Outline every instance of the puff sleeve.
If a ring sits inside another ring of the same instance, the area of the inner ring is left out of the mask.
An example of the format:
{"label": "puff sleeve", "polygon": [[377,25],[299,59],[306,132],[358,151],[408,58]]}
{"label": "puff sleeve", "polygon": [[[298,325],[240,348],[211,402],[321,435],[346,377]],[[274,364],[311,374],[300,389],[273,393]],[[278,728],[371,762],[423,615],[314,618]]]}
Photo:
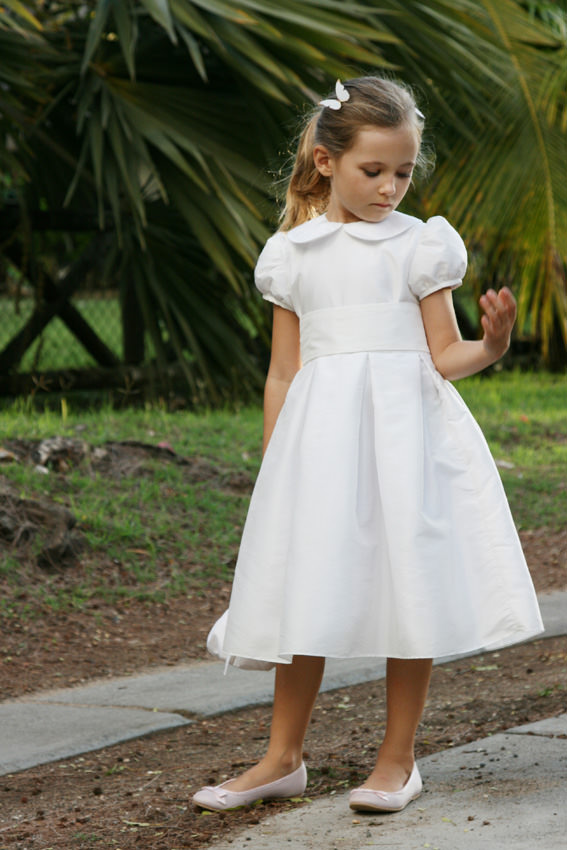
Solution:
{"label": "puff sleeve", "polygon": [[442,216],[436,216],[429,219],[421,229],[410,270],[409,281],[410,290],[419,300],[443,288],[455,288],[460,286],[467,267],[467,252],[462,239],[455,229]]}
{"label": "puff sleeve", "polygon": [[269,238],[258,259],[255,271],[255,284],[265,299],[279,306],[292,311],[294,310],[291,294],[291,274],[288,256],[288,245],[286,235],[282,232],[278,232]]}

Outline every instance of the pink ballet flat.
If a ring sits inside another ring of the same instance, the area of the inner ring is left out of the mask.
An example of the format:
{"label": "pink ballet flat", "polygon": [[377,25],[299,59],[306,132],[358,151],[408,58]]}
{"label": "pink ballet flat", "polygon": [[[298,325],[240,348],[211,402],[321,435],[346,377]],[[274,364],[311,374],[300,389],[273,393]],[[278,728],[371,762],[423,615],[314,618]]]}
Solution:
{"label": "pink ballet flat", "polygon": [[216,786],[205,786],[193,796],[192,800],[198,807],[218,811],[225,811],[252,804],[260,800],[281,799],[303,795],[307,782],[307,772],[304,762],[297,770],[273,782],[245,791],[232,791],[225,787],[231,780]]}
{"label": "pink ballet flat", "polygon": [[380,791],[367,788],[358,788],[351,791],[349,798],[349,806],[356,811],[372,811],[395,812],[400,811],[421,794],[422,788],[422,780],[415,762],[410,776],[401,790],[392,792]]}

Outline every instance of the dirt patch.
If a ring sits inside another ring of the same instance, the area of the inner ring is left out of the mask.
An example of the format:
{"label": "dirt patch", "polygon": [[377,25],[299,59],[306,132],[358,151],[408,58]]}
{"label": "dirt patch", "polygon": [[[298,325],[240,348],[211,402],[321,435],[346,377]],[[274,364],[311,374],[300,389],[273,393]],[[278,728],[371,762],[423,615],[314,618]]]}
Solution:
{"label": "dirt patch", "polygon": [[[265,816],[298,804],[290,802],[273,802],[232,813],[202,814],[189,803],[189,795],[203,784],[220,782],[252,764],[263,752],[268,736],[270,708],[260,707],[196,721],[193,725],[120,745],[77,758],[0,778],[0,847],[18,850],[35,850],[101,847],[125,850],[171,850],[175,848],[198,848],[256,824]],[[567,638],[552,638],[434,668],[430,696],[419,734],[418,757],[478,739],[516,725],[559,714],[565,710],[564,672],[567,660]],[[359,784],[370,771],[384,725],[384,681],[379,681],[320,695],[307,736],[305,757],[309,772],[308,801]],[[486,775],[487,786],[494,780]]]}
{"label": "dirt patch", "polygon": [[218,583],[208,594],[151,604],[137,601],[111,606],[94,598],[80,611],[56,612],[48,608],[23,622],[13,618],[2,624],[2,643],[0,649],[0,701],[39,690],[82,684],[92,679],[133,673],[144,669],[206,659],[206,637],[212,623],[228,605],[230,586]]}
{"label": "dirt patch", "polygon": [[519,533],[525,555],[537,593],[545,593],[558,590],[567,589],[567,528],[560,531],[551,531],[545,527],[533,530],[524,530]]}
{"label": "dirt patch", "polygon": [[253,480],[245,472],[225,470],[201,457],[186,457],[175,452],[166,441],[154,445],[133,440],[119,441],[108,441],[101,445],[93,446],[80,439],[74,438],[55,437],[42,440],[10,440],[5,442],[0,450],[0,463],[4,451],[4,462],[19,462],[33,465],[40,471],[64,474],[79,465],[89,473],[103,475],[115,480],[152,473],[147,468],[147,462],[150,458],[187,467],[189,479],[195,482],[209,481],[212,486],[231,489],[237,492],[248,492],[253,487]]}
{"label": "dirt patch", "polygon": [[53,570],[74,565],[84,545],[83,535],[75,530],[76,520],[72,513],[65,508],[45,500],[31,500],[19,498],[13,489],[5,485],[0,488],[0,551],[8,549],[26,559],[33,558],[40,569]]}

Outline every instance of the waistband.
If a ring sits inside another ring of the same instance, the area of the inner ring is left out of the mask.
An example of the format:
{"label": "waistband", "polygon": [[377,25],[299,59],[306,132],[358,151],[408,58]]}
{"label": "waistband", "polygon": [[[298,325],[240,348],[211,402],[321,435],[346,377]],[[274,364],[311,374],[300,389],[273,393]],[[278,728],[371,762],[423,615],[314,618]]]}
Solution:
{"label": "waistband", "polygon": [[312,311],[300,317],[301,358],[304,364],[317,357],[343,353],[352,353],[364,351],[429,351],[419,304],[410,302],[389,302],[328,308]]}

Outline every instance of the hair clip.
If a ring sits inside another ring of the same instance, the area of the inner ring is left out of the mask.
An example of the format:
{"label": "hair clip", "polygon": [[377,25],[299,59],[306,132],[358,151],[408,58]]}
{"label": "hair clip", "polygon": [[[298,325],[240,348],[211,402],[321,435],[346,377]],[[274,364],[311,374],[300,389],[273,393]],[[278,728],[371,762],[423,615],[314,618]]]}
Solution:
{"label": "hair clip", "polygon": [[417,115],[420,119],[425,120],[425,117],[423,113],[416,107],[415,106],[415,111]]}
{"label": "hair clip", "polygon": [[344,102],[348,101],[350,98],[350,94],[338,79],[335,86],[336,99],[328,99],[320,101],[319,105],[335,110],[339,110]]}

